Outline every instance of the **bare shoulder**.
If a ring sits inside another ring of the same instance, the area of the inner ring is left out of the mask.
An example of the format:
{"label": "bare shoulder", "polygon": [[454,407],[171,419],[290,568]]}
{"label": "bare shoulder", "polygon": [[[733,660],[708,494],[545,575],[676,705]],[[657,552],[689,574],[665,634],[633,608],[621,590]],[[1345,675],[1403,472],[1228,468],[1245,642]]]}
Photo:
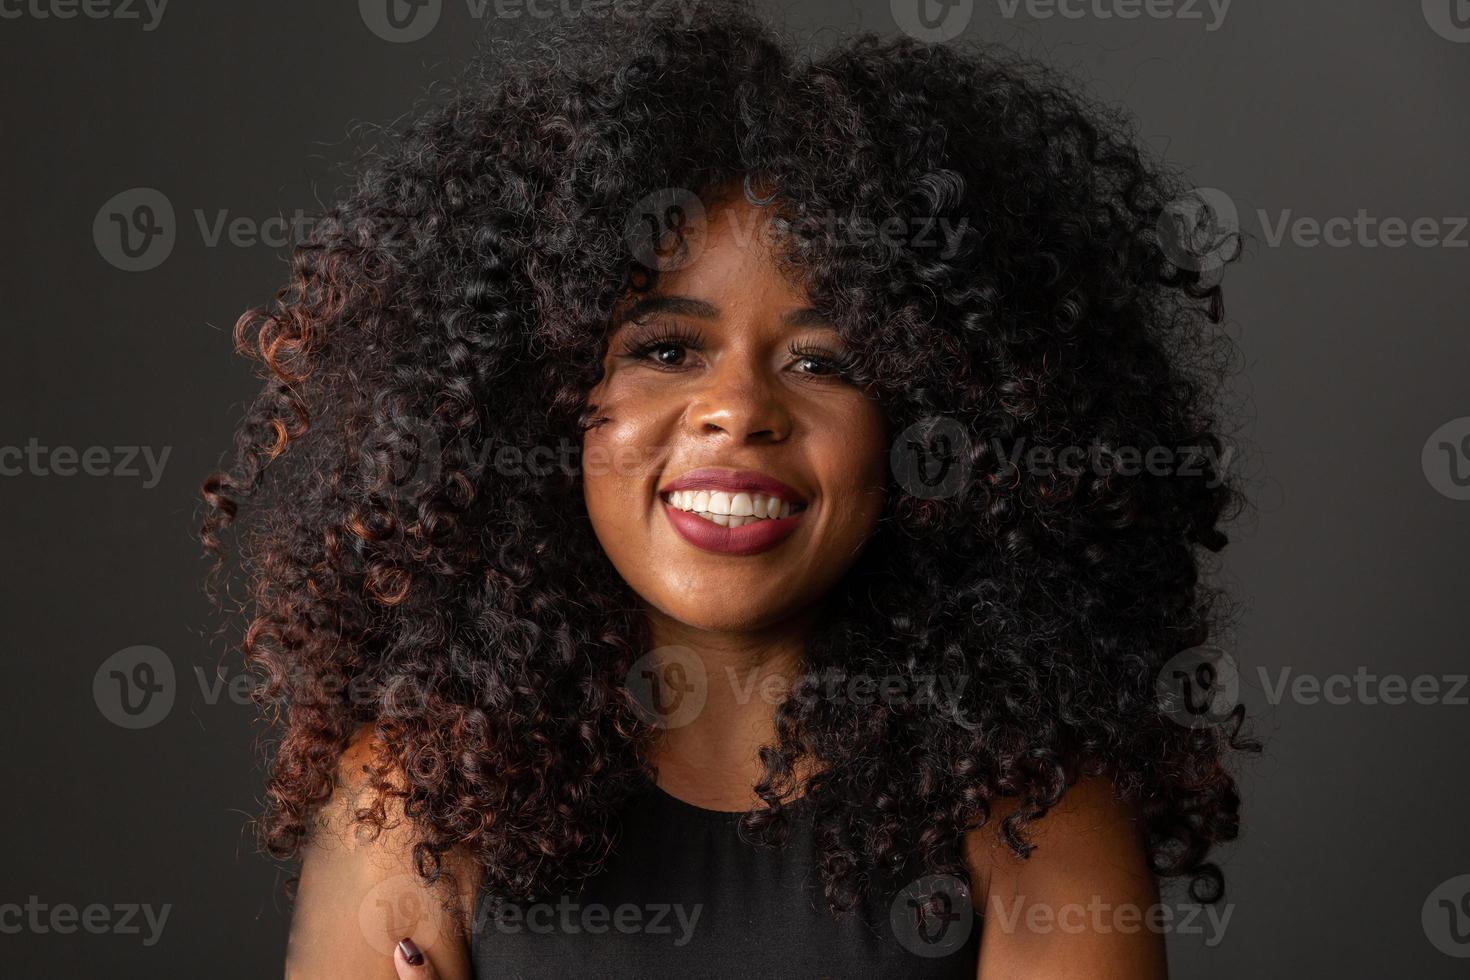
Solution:
{"label": "bare shoulder", "polygon": [[[288,978],[351,976],[395,978],[393,948],[402,938],[413,938],[445,979],[469,976],[468,943],[470,916],[479,882],[478,867],[465,853],[450,853],[444,863],[453,876],[430,887],[416,871],[412,852],[419,836],[395,795],[377,792],[373,776],[380,773],[391,788],[403,786],[402,770],[392,762],[369,726],[359,731],[339,758],[334,791],[315,816],[311,837],[305,846],[287,956]],[[382,826],[358,819],[362,809],[378,809]]]}
{"label": "bare shoulder", "polygon": [[1119,798],[1107,777],[1093,777],[1073,785],[1046,815],[1028,825],[1027,835],[1034,848],[1026,859],[1015,854],[995,833],[1001,821],[1020,806],[1017,800],[998,801],[986,826],[970,833],[964,854],[975,884],[977,910],[983,917],[980,976],[1031,977],[1164,978],[1166,970],[1162,935],[1145,927],[1159,900],[1157,882],[1148,862],[1145,828],[1135,806]]}
{"label": "bare shoulder", "polygon": [[[1054,862],[1097,855],[1104,845],[1114,845],[1131,869],[1133,850],[1143,851],[1145,829],[1134,805],[1119,798],[1106,777],[1090,777],[1069,788],[1058,803],[1042,817],[1027,826],[1028,838],[1036,847],[1029,859],[1022,859],[1000,840],[996,832],[1002,822],[1020,807],[1022,801],[1012,798],[1003,798],[992,803],[992,815],[985,827],[971,832],[966,841],[966,858],[973,873],[978,871],[987,883],[994,876],[1000,884],[1019,875],[1026,866],[1051,866]],[[1049,860],[1033,864],[1044,853],[1051,856]]]}

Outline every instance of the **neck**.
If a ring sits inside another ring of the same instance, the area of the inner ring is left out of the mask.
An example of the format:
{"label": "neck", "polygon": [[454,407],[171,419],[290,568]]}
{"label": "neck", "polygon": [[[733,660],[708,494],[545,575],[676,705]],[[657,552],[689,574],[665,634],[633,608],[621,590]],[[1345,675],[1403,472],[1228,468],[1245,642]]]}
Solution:
{"label": "neck", "polygon": [[[708,809],[740,810],[760,803],[752,789],[764,771],[759,758],[760,747],[775,743],[774,711],[801,673],[805,636],[815,614],[752,631],[729,632],[702,630],[650,610],[649,619],[654,649],[681,648],[686,652],[661,654],[657,666],[666,683],[691,701],[681,701],[651,750],[651,760],[658,770],[658,785],[676,797]],[[703,708],[692,710],[702,692]]]}

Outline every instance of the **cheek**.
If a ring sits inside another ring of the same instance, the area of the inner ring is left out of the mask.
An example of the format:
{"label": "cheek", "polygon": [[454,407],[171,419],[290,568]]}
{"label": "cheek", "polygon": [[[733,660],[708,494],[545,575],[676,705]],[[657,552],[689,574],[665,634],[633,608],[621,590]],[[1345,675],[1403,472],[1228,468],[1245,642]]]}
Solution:
{"label": "cheek", "polygon": [[653,406],[640,406],[615,392],[601,393],[598,412],[609,420],[584,434],[582,445],[584,498],[594,530],[610,555],[618,545],[620,531],[639,522],[650,503],[651,485],[659,470],[667,427]]}
{"label": "cheek", "polygon": [[882,511],[888,470],[888,442],[885,422],[878,407],[870,402],[864,402],[834,422],[829,428],[832,438],[824,440],[821,452],[827,485],[840,489],[839,527],[843,537],[865,538],[871,533]]}

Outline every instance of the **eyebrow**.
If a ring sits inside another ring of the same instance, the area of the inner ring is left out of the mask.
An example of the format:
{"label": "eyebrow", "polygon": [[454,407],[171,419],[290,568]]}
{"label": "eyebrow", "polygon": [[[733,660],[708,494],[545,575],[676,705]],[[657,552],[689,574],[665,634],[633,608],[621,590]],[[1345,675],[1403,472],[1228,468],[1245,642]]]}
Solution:
{"label": "eyebrow", "polygon": [[[642,298],[633,304],[621,317],[622,321],[638,320],[643,317],[663,313],[715,320],[719,314],[718,308],[705,301],[678,295],[656,295]],[[823,326],[835,329],[835,325],[827,314],[811,306],[790,311],[782,317],[782,324],[795,327]]]}

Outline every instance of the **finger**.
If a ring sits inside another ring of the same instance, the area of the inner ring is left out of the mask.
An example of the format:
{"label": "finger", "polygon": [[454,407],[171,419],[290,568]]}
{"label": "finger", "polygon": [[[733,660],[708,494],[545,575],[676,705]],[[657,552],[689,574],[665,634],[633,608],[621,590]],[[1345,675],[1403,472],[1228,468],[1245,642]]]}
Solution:
{"label": "finger", "polygon": [[394,953],[394,964],[399,980],[438,980],[438,974],[430,960],[410,938],[404,938],[396,947]]}

